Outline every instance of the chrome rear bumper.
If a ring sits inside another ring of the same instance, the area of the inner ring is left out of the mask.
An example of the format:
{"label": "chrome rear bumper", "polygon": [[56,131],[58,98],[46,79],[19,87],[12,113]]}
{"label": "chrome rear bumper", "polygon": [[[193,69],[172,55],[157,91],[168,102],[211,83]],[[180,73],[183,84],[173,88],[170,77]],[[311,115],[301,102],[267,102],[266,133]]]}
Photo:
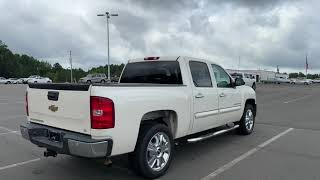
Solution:
{"label": "chrome rear bumper", "polygon": [[97,140],[91,139],[91,136],[59,129],[57,128],[50,127],[33,123],[28,123],[20,126],[20,130],[23,138],[24,138],[41,147],[46,148],[51,151],[61,154],[67,154],[75,156],[85,157],[90,158],[107,157],[111,155],[113,143],[112,139]]}

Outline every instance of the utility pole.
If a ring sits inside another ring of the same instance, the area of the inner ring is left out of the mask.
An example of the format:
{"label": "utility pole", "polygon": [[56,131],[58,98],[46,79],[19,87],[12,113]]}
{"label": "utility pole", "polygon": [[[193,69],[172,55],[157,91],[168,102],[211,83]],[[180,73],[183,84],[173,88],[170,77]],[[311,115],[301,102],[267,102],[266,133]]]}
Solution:
{"label": "utility pole", "polygon": [[70,49],[69,61],[70,63],[71,77],[71,83],[73,83],[73,79],[72,68],[73,70],[72,65],[72,53]]}
{"label": "utility pole", "polygon": [[240,71],[240,55],[238,58],[238,74]]}
{"label": "utility pole", "polygon": [[305,66],[306,70],[306,80],[307,78],[307,71],[309,67],[308,62],[307,53],[306,55],[306,62]]}
{"label": "utility pole", "polygon": [[107,20],[107,42],[108,58],[108,79],[109,83],[111,81],[110,74],[110,59],[109,44],[109,20],[111,16],[118,16],[118,14],[110,14],[109,12],[105,12],[105,14],[99,14],[96,16],[105,16]]}

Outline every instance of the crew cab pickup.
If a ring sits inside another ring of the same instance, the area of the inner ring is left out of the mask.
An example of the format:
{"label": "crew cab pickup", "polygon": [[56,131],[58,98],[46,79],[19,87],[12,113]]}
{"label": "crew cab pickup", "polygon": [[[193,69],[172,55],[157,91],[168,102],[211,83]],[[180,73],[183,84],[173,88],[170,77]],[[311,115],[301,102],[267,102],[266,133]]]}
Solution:
{"label": "crew cab pickup", "polygon": [[256,81],[254,76],[253,75],[241,72],[236,72],[238,73],[232,73],[231,76],[232,77],[235,79],[236,78],[242,78],[245,83],[245,85],[251,87],[255,90],[256,90]]}
{"label": "crew cab pickup", "polygon": [[151,57],[129,60],[123,71],[118,84],[28,84],[26,97],[27,123],[20,126],[22,136],[38,146],[46,149],[44,154],[46,157],[62,154],[91,158],[108,158],[112,156],[123,154],[129,154],[129,162],[138,173],[148,178],[155,178],[165,174],[172,160],[175,144],[199,141],[232,130],[236,130],[242,134],[248,135],[253,131],[257,109],[255,92],[251,87],[245,86],[241,78],[234,79],[219,65],[207,60],[181,56],[177,57]]}

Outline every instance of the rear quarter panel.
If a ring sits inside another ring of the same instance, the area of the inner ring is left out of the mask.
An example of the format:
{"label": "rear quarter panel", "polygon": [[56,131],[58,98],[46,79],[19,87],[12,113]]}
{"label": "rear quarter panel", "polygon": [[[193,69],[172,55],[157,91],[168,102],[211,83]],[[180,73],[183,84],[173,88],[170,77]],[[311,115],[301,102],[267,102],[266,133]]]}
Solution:
{"label": "rear quarter panel", "polygon": [[122,154],[134,151],[139,131],[139,129],[143,115],[149,112],[160,110],[171,110],[176,112],[178,121],[177,122],[177,131],[175,135],[172,135],[176,138],[184,136],[188,133],[191,121],[190,113],[191,109],[191,89],[186,86],[172,87],[119,87],[115,87],[93,86],[91,90],[91,96],[99,96],[106,97],[113,100],[115,108],[115,128],[103,130],[92,129],[91,134],[94,139],[103,139],[110,136],[113,140],[113,146],[112,155]]}

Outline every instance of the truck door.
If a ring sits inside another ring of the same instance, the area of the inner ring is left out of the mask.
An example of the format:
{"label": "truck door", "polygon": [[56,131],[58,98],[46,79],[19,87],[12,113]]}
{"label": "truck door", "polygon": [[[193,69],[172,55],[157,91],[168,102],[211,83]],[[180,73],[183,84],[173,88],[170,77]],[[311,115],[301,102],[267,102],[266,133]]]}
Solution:
{"label": "truck door", "polygon": [[208,65],[208,64],[203,62],[197,61],[189,61],[189,65],[192,77],[193,85],[194,110],[193,119],[194,117],[192,132],[194,133],[202,131],[214,127],[217,122],[218,124],[218,101],[217,88],[213,86]]}
{"label": "truck door", "polygon": [[232,80],[228,73],[221,67],[215,64],[211,64],[213,72],[217,85],[219,100],[219,115],[221,124],[232,122],[240,120],[241,114],[242,114],[241,101],[241,96],[240,91],[238,87],[233,87],[232,84]]}

